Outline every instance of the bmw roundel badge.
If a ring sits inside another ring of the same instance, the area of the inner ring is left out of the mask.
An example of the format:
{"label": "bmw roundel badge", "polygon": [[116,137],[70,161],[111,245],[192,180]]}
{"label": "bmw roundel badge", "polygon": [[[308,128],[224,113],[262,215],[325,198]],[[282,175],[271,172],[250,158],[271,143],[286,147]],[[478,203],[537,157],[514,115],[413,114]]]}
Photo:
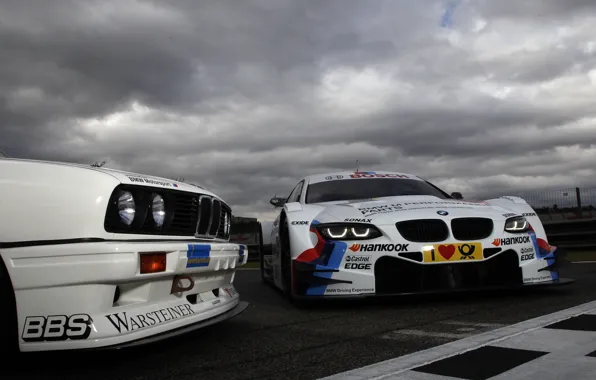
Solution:
{"label": "bmw roundel badge", "polygon": [[448,215],[448,212],[443,210],[439,210],[438,212],[437,210],[437,214],[444,216]]}

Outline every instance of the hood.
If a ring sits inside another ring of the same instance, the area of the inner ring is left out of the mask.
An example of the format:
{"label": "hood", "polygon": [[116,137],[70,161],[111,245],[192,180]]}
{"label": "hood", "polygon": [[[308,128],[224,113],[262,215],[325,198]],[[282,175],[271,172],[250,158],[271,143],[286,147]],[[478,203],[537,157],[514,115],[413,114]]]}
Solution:
{"label": "hood", "polygon": [[[495,219],[506,219],[503,215],[512,211],[498,206],[494,206],[482,201],[468,201],[438,198],[433,196],[396,196],[369,200],[318,204],[325,207],[323,213],[339,221],[346,221],[346,219],[368,219],[365,221],[377,224],[393,224],[398,221],[412,219],[441,218],[447,220],[458,217],[489,217]],[[438,211],[446,211],[446,215],[437,214]]]}
{"label": "hood", "polygon": [[55,165],[66,166],[78,169],[96,171],[114,177],[123,184],[143,185],[197,193],[204,194],[221,198],[213,193],[196,185],[180,182],[170,179],[142,174],[132,172],[124,171],[102,167],[96,167],[89,165],[74,163],[37,160],[22,159],[6,158],[1,161],[48,166]]}

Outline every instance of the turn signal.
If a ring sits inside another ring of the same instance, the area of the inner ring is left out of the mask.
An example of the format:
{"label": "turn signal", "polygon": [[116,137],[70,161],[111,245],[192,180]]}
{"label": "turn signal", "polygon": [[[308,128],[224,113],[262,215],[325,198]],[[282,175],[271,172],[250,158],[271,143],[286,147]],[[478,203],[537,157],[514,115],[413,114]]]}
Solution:
{"label": "turn signal", "polygon": [[140,273],[142,274],[162,272],[165,272],[166,268],[166,252],[151,252],[147,253],[140,253]]}

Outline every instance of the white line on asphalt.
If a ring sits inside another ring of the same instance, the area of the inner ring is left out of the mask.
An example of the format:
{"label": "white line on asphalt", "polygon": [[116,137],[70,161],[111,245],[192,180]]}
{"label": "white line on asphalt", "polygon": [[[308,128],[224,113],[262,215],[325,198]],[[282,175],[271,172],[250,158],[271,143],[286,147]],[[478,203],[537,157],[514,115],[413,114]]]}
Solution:
{"label": "white line on asphalt", "polygon": [[439,323],[443,324],[456,325],[464,326],[485,327],[492,327],[496,328],[505,326],[505,324],[493,323],[477,323],[473,322],[457,321],[440,321]]}
{"label": "white line on asphalt", "polygon": [[528,320],[519,323],[451,342],[446,344],[370,365],[323,378],[318,380],[378,380],[388,378],[427,364],[493,344],[530,331],[536,330],[548,325],[582,314],[596,311],[596,300],[567,309]]}
{"label": "white line on asphalt", "polygon": [[575,261],[571,263],[578,264],[584,264],[588,263],[591,264],[596,263],[596,261]]}
{"label": "white line on asphalt", "polygon": [[459,333],[461,334],[454,333],[432,332],[428,332],[420,330],[397,330],[390,333],[384,335],[380,338],[387,339],[397,339],[396,335],[408,335],[419,336],[440,338],[455,339],[459,339],[468,337],[474,334],[466,333]]}

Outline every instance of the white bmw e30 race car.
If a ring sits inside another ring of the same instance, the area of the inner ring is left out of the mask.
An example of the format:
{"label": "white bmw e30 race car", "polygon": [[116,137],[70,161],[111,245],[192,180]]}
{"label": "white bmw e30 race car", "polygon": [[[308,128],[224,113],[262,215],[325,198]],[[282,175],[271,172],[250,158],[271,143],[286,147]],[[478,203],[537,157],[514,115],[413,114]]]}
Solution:
{"label": "white bmw e30 race car", "polygon": [[233,284],[236,268],[247,263],[247,246],[230,243],[231,209],[219,196],[198,186],[150,176],[85,165],[2,158],[0,162],[0,215],[4,216],[0,229],[0,301],[3,307],[0,324],[3,347],[8,344],[21,351],[35,351],[119,347],[144,343],[183,333],[228,319],[245,310],[248,304],[241,300]]}
{"label": "white bmw e30 race car", "polygon": [[463,201],[460,193],[449,194],[423,179],[411,174],[391,172],[342,172],[309,176],[301,179],[287,198],[273,198],[269,203],[282,208],[271,229],[272,254],[262,257],[261,277],[281,290],[292,299],[331,297],[390,295],[511,287],[540,284],[562,284],[574,281],[559,278],[556,247],[549,245],[542,223],[530,205],[518,197],[502,197],[479,202]]}

